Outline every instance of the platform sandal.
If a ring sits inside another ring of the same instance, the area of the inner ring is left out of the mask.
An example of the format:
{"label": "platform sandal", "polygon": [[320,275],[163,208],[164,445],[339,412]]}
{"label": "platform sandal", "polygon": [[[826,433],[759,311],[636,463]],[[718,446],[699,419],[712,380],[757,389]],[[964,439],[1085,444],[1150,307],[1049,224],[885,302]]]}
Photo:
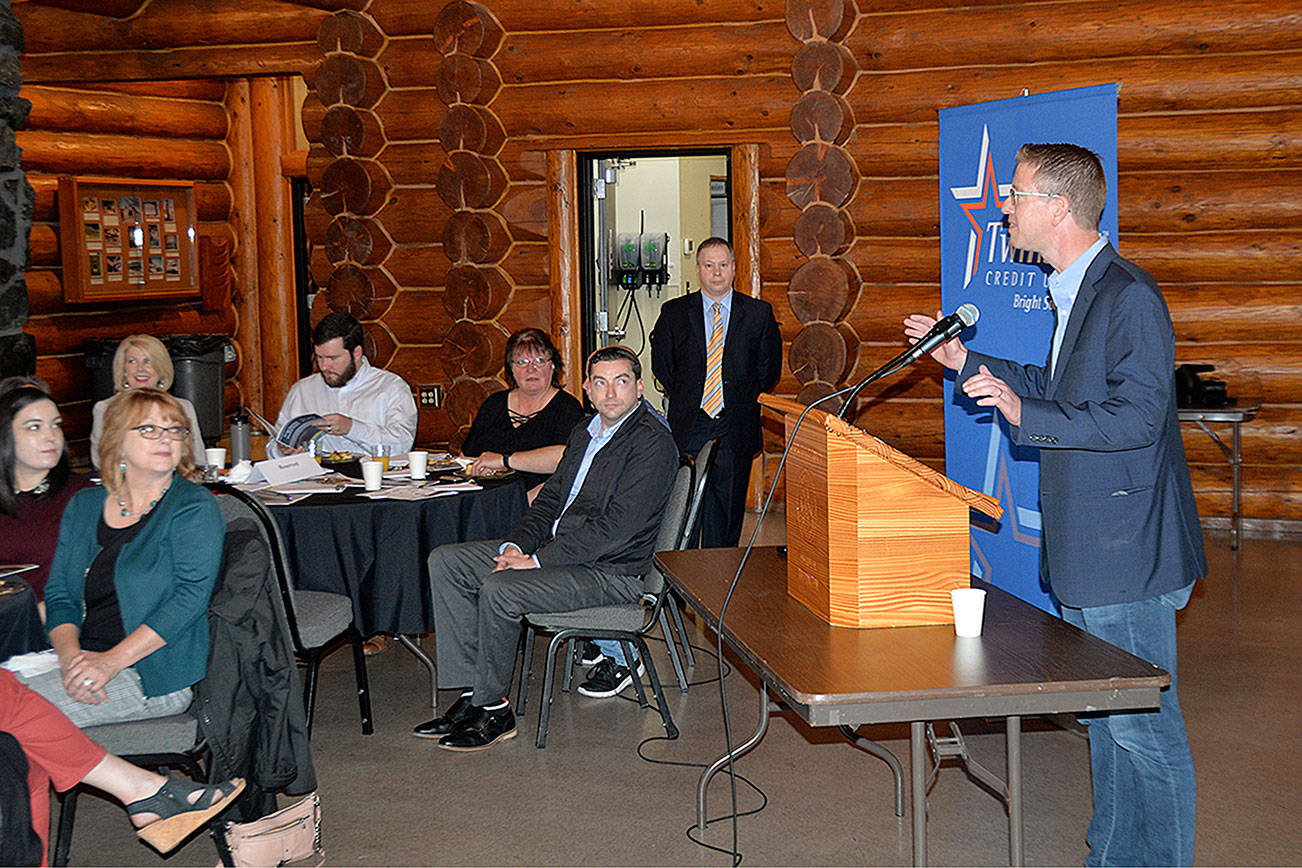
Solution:
{"label": "platform sandal", "polygon": [[[237,778],[223,783],[209,785],[189,782],[169,776],[159,790],[152,795],[125,805],[130,816],[145,813],[156,814],[160,818],[136,830],[138,836],[165,855],[195,830],[229,806],[245,788],[244,779]],[[208,791],[192,804],[189,799],[195,791]]]}

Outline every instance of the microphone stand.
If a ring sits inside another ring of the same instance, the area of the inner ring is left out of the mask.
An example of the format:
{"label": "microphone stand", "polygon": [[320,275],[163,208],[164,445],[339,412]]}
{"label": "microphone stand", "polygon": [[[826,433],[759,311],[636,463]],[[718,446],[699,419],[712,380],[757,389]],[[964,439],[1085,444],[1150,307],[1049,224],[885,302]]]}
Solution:
{"label": "microphone stand", "polygon": [[910,348],[877,369],[855,386],[845,400],[837,416],[844,421],[849,421],[848,415],[856,398],[866,386],[895,372],[908,364],[907,358],[911,352]]}

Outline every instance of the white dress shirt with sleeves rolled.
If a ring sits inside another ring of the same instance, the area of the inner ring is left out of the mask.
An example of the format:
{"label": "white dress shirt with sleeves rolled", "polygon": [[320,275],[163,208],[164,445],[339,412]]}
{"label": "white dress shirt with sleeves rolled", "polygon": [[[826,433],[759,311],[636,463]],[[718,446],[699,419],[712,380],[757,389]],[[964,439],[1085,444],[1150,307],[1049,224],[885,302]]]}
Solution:
{"label": "white dress shirt with sleeves rolled", "polygon": [[[417,424],[417,410],[410,386],[397,374],[374,367],[363,357],[353,378],[341,387],[329,387],[318,372],[293,384],[276,420],[278,429],[298,416],[313,413],[324,415],[337,412],[353,420],[348,434],[325,434],[318,442],[317,453],[337,451],[364,453],[377,444],[389,445],[396,456],[411,451]],[[273,457],[279,457],[281,451],[269,442],[267,452]]]}

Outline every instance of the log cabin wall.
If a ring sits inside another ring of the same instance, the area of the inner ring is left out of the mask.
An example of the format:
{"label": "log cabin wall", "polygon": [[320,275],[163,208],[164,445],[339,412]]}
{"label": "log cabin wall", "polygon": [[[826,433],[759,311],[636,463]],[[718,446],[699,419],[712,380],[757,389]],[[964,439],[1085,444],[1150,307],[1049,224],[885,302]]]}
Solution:
{"label": "log cabin wall", "polygon": [[[75,457],[85,459],[90,426],[91,379],[83,347],[90,338],[118,338],[134,333],[170,334],[201,333],[236,335],[236,312],[227,286],[222,300],[205,305],[202,300],[71,304],[64,301],[56,192],[59,175],[85,175],[193,181],[205,280],[214,280],[222,262],[230,270],[232,196],[227,181],[230,169],[223,82],[133,86],[130,92],[106,86],[95,90],[28,83],[22,93],[34,105],[26,127],[16,137],[23,150],[23,166],[35,192],[27,281],[30,310],[26,331],[36,339],[36,374],[49,383],[63,413],[66,433]],[[227,366],[226,408],[241,402],[234,363]]]}
{"label": "log cabin wall", "polygon": [[[22,164],[36,192],[27,280],[31,314],[26,330],[35,337],[38,375],[49,381],[62,408],[74,456],[85,460],[90,421],[89,378],[82,349],[87,338],[116,338],[135,332],[162,334],[198,332],[233,335],[237,359],[226,367],[225,406],[228,414],[242,401],[273,416],[287,387],[296,377],[292,263],[286,240],[290,225],[282,160],[294,115],[287,112],[287,76],[308,72],[320,54],[315,38],[321,19],[357,0],[296,3],[273,0],[126,0],[48,5],[33,0],[18,5],[14,12],[26,31],[23,96],[33,103],[31,116],[16,138],[23,151]],[[55,191],[59,174],[194,181],[204,300],[142,304],[68,305],[63,300]]]}
{"label": "log cabin wall", "polygon": [[[30,83],[84,90],[108,79],[194,79],[302,72],[315,87],[303,118],[315,142],[307,172],[321,189],[333,164],[336,202],[310,210],[308,231],[319,244],[311,264],[328,306],[348,307],[365,296],[376,357],[414,383],[466,383],[440,410],[422,408],[420,440],[432,444],[456,439],[481,391],[495,388],[501,336],[517,327],[567,322],[570,263],[551,241],[572,236],[573,214],[552,191],[573,189],[573,151],[750,145],[759,157],[760,292],[777,310],[790,360],[777,391],[791,396],[856,378],[899,348],[899,321],[910,309],[935,309],[939,296],[936,112],[941,107],[1109,81],[1120,82],[1120,248],[1160,280],[1176,321],[1178,361],[1212,362],[1235,395],[1264,402],[1260,417],[1245,427],[1245,514],[1260,524],[1302,521],[1302,401],[1302,234],[1297,227],[1302,175],[1302,22],[1289,4],[1242,0],[1190,4],[1152,0],[1129,6],[1125,18],[1096,0],[1018,3],[948,0],[883,0],[858,6],[842,0],[605,0],[559,5],[520,0],[442,3],[425,0],[155,0],[129,21],[46,7],[33,0],[15,10],[28,32],[23,72]],[[944,466],[940,381],[934,367],[919,365],[878,393],[859,418],[874,433],[934,466]],[[1185,439],[1202,513],[1214,518],[1228,514],[1229,470],[1204,435],[1188,428]],[[129,95],[203,102],[221,99],[213,93],[137,91]],[[835,168],[797,155],[810,145],[846,157]],[[818,289],[838,273],[847,275],[831,299]],[[52,356],[45,371],[72,369]]]}
{"label": "log cabin wall", "polygon": [[[789,353],[778,393],[808,396],[861,376],[900,349],[902,316],[939,305],[936,110],[954,105],[1111,81],[1120,82],[1120,250],[1156,275],[1176,321],[1178,362],[1210,362],[1235,396],[1263,401],[1262,414],[1244,430],[1244,511],[1251,522],[1294,530],[1302,516],[1302,402],[1302,233],[1297,226],[1302,199],[1302,24],[1285,3],[1219,0],[1193,6],[1168,0],[1132,4],[1124,18],[1096,0],[1065,0],[1020,4],[948,0],[888,0],[856,6],[848,0],[603,0],[560,7],[526,0],[438,3],[421,0],[374,0],[361,11],[369,40],[330,49],[383,76],[384,92],[366,93],[349,128],[382,135],[356,152],[368,177],[391,185],[386,202],[361,216],[381,253],[313,262],[318,279],[330,279],[350,262],[380,278],[376,298],[393,298],[376,316],[393,340],[392,367],[413,382],[463,382],[494,390],[501,336],[522,325],[546,326],[556,319],[557,276],[549,273],[548,171],[572,151],[754,144],[760,154],[761,295],[775,306]],[[931,465],[943,469],[942,383],[934,365],[921,364],[886,386],[862,406],[860,420],[870,431]],[[1202,514],[1214,519],[1229,512],[1229,469],[1206,436],[1189,427],[1185,440]],[[455,440],[476,402],[469,399],[434,413],[422,408],[421,440]],[[315,108],[321,170],[338,160],[321,128],[333,102]],[[318,237],[341,212],[321,215]]]}

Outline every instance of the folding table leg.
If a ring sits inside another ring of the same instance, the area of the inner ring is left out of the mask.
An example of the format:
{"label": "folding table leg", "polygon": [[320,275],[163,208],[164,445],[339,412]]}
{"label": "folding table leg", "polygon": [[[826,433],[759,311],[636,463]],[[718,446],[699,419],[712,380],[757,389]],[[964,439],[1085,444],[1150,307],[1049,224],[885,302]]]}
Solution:
{"label": "folding table leg", "polygon": [[433,660],[417,641],[413,640],[409,635],[399,633],[395,635],[399,642],[425,666],[429,673],[430,681],[430,707],[437,710],[437,667]]}

